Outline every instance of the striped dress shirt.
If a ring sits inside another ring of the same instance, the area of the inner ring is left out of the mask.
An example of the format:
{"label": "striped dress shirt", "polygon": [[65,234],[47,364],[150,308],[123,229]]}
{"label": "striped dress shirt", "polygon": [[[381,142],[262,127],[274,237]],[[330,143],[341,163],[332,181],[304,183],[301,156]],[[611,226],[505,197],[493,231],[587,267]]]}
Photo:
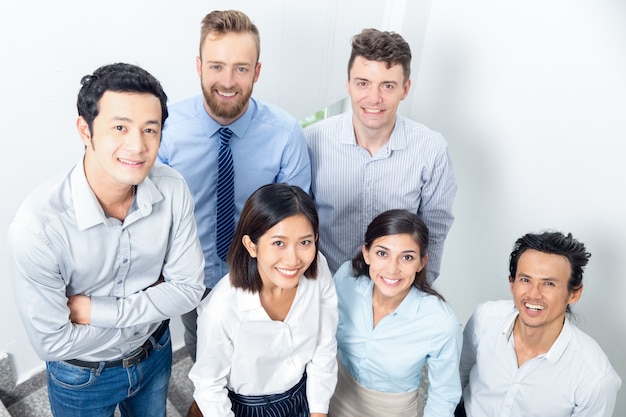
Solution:
{"label": "striped dress shirt", "polygon": [[312,169],[312,192],[320,217],[320,249],[328,260],[330,269],[334,273],[344,261],[351,259],[359,252],[368,224],[381,212],[391,209],[406,209],[418,214],[430,230],[427,275],[430,282],[434,281],[439,274],[444,241],[453,222],[452,207],[457,188],[447,143],[441,134],[398,114],[390,140],[373,155],[356,144],[351,111],[316,123],[305,129]]}

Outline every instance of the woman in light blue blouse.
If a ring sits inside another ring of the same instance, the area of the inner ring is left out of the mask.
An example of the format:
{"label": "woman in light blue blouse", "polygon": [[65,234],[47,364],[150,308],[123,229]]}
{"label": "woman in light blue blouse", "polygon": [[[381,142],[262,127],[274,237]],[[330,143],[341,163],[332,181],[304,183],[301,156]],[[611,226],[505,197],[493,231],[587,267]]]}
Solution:
{"label": "woman in light blue blouse", "polygon": [[368,416],[420,416],[418,393],[424,365],[428,366],[428,394],[423,413],[424,417],[452,417],[461,395],[459,372],[459,361],[462,344],[461,325],[452,310],[440,295],[431,287],[426,278],[428,229],[418,216],[406,210],[389,210],[377,216],[368,227],[362,251],[352,261],[345,262],[334,276],[339,301],[339,323],[337,333],[339,364],[339,373],[337,387],[330,404],[329,417]]}

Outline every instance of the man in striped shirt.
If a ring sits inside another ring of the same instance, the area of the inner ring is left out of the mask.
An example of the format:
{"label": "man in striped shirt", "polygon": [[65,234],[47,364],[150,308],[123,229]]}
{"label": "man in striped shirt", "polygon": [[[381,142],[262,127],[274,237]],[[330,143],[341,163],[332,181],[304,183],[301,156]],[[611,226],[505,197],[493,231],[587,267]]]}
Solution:
{"label": "man in striped shirt", "polygon": [[371,29],[365,29],[352,38],[352,51],[348,65],[347,91],[350,97],[352,110],[317,123],[305,129],[312,168],[312,192],[320,217],[320,248],[326,257],[333,273],[345,261],[353,258],[360,251],[366,227],[377,214],[389,209],[407,209],[419,215],[430,230],[428,273],[429,282],[435,281],[439,273],[444,241],[453,222],[452,207],[457,188],[447,144],[442,135],[397,113],[398,105],[409,93],[411,52],[409,45],[399,34]]}

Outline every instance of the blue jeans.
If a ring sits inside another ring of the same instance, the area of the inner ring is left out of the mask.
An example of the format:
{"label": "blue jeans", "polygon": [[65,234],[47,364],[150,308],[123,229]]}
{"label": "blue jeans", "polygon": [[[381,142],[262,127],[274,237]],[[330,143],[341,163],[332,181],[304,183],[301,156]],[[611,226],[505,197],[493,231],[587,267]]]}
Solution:
{"label": "blue jeans", "polygon": [[122,417],[165,417],[168,385],[171,372],[172,356],[169,328],[158,342],[151,339],[155,347],[147,358],[141,362],[128,368],[120,367],[94,369],[77,366],[62,361],[46,362],[49,403],[54,417],[112,417],[118,403]]}

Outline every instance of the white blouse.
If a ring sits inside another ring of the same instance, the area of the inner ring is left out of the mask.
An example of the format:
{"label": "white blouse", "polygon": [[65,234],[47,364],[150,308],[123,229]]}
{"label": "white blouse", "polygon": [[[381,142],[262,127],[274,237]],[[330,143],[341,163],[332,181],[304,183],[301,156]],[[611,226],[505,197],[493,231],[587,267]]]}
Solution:
{"label": "white blouse", "polygon": [[337,297],[332,277],[325,259],[320,253],[318,257],[318,275],[316,279],[301,277],[292,306],[284,321],[272,321],[261,304],[259,294],[232,287],[228,274],[222,278],[198,308],[198,335],[197,360],[189,375],[195,386],[194,397],[204,415],[219,417],[233,416],[227,388],[241,395],[268,395],[281,393],[293,387],[302,377],[303,373],[307,371],[307,397],[311,413],[327,413],[328,405],[336,384],[336,341],[335,336],[338,318]]}

